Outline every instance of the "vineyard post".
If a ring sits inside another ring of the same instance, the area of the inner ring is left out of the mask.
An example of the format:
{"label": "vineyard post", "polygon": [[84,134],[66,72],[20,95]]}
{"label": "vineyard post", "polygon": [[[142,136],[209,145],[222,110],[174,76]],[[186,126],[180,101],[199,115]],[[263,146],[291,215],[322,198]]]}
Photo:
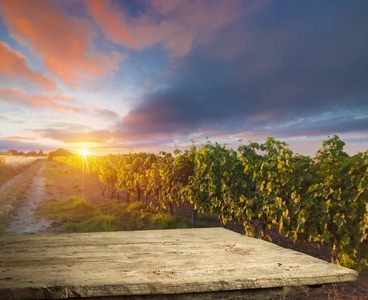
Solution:
{"label": "vineyard post", "polygon": [[192,217],[192,228],[195,228],[196,224],[197,216],[197,211],[193,206]]}

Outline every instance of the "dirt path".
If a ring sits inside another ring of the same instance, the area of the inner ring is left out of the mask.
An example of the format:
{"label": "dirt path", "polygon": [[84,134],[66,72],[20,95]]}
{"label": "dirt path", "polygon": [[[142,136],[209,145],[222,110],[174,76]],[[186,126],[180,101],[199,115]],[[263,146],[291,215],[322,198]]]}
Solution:
{"label": "dirt path", "polygon": [[[46,179],[42,177],[43,170],[45,169],[46,164],[44,161],[43,163],[37,172],[30,187],[31,192],[27,198],[27,200],[18,210],[11,224],[5,233],[14,235],[29,234],[39,234],[46,233],[46,229],[50,226],[49,221],[42,219],[37,219],[34,215],[33,210],[37,205],[38,202],[46,198],[45,189],[45,181]],[[11,180],[10,179],[11,183],[7,182],[6,184],[13,184],[21,174]]]}

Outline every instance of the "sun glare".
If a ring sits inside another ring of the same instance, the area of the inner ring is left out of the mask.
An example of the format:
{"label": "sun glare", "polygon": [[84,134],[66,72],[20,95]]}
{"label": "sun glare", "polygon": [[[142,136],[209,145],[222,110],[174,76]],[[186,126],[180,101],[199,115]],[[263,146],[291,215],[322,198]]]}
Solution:
{"label": "sun glare", "polygon": [[84,157],[86,157],[88,153],[89,152],[84,149],[83,149],[81,150],[80,151],[81,155]]}
{"label": "sun glare", "polygon": [[94,156],[94,154],[85,149],[81,149],[76,151],[82,156],[85,157],[90,156]]}

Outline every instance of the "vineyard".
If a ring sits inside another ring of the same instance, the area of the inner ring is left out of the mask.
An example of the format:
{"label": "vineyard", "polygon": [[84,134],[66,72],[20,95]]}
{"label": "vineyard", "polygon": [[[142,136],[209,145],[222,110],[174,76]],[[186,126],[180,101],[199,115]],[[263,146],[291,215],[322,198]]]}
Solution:
{"label": "vineyard", "polygon": [[248,235],[255,236],[254,224],[258,222],[262,224],[259,237],[268,239],[267,230],[273,222],[278,224],[280,233],[294,241],[312,241],[322,244],[329,244],[336,263],[360,270],[368,265],[368,152],[350,156],[343,151],[344,143],[337,135],[325,141],[315,158],[295,154],[287,148],[286,143],[270,138],[263,144],[253,142],[246,145],[240,145],[236,151],[210,142],[183,152],[176,150],[174,156],[169,153],[162,152],[158,155],[150,153],[135,153],[111,155],[100,157],[89,155],[62,157],[53,157],[55,161],[97,176],[106,187],[111,198],[119,198],[119,193],[125,192],[129,195],[130,201],[144,201],[145,205],[149,205],[149,199],[154,199],[172,213],[175,206],[181,203],[191,203],[198,212],[209,211],[216,215],[225,223],[231,220],[243,224]]}

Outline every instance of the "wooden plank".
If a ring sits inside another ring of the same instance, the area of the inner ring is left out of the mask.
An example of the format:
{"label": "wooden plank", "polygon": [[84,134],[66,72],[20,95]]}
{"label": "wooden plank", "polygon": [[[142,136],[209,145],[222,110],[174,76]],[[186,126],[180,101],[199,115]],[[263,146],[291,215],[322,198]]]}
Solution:
{"label": "wooden plank", "polygon": [[313,285],[356,280],[358,273],[349,269],[257,239],[244,236],[223,228],[205,228],[203,229],[187,229],[69,234],[26,236],[8,236],[0,237],[0,294],[7,299],[34,299],[136,295],[157,295],[195,293],[256,289],[303,285]]}

